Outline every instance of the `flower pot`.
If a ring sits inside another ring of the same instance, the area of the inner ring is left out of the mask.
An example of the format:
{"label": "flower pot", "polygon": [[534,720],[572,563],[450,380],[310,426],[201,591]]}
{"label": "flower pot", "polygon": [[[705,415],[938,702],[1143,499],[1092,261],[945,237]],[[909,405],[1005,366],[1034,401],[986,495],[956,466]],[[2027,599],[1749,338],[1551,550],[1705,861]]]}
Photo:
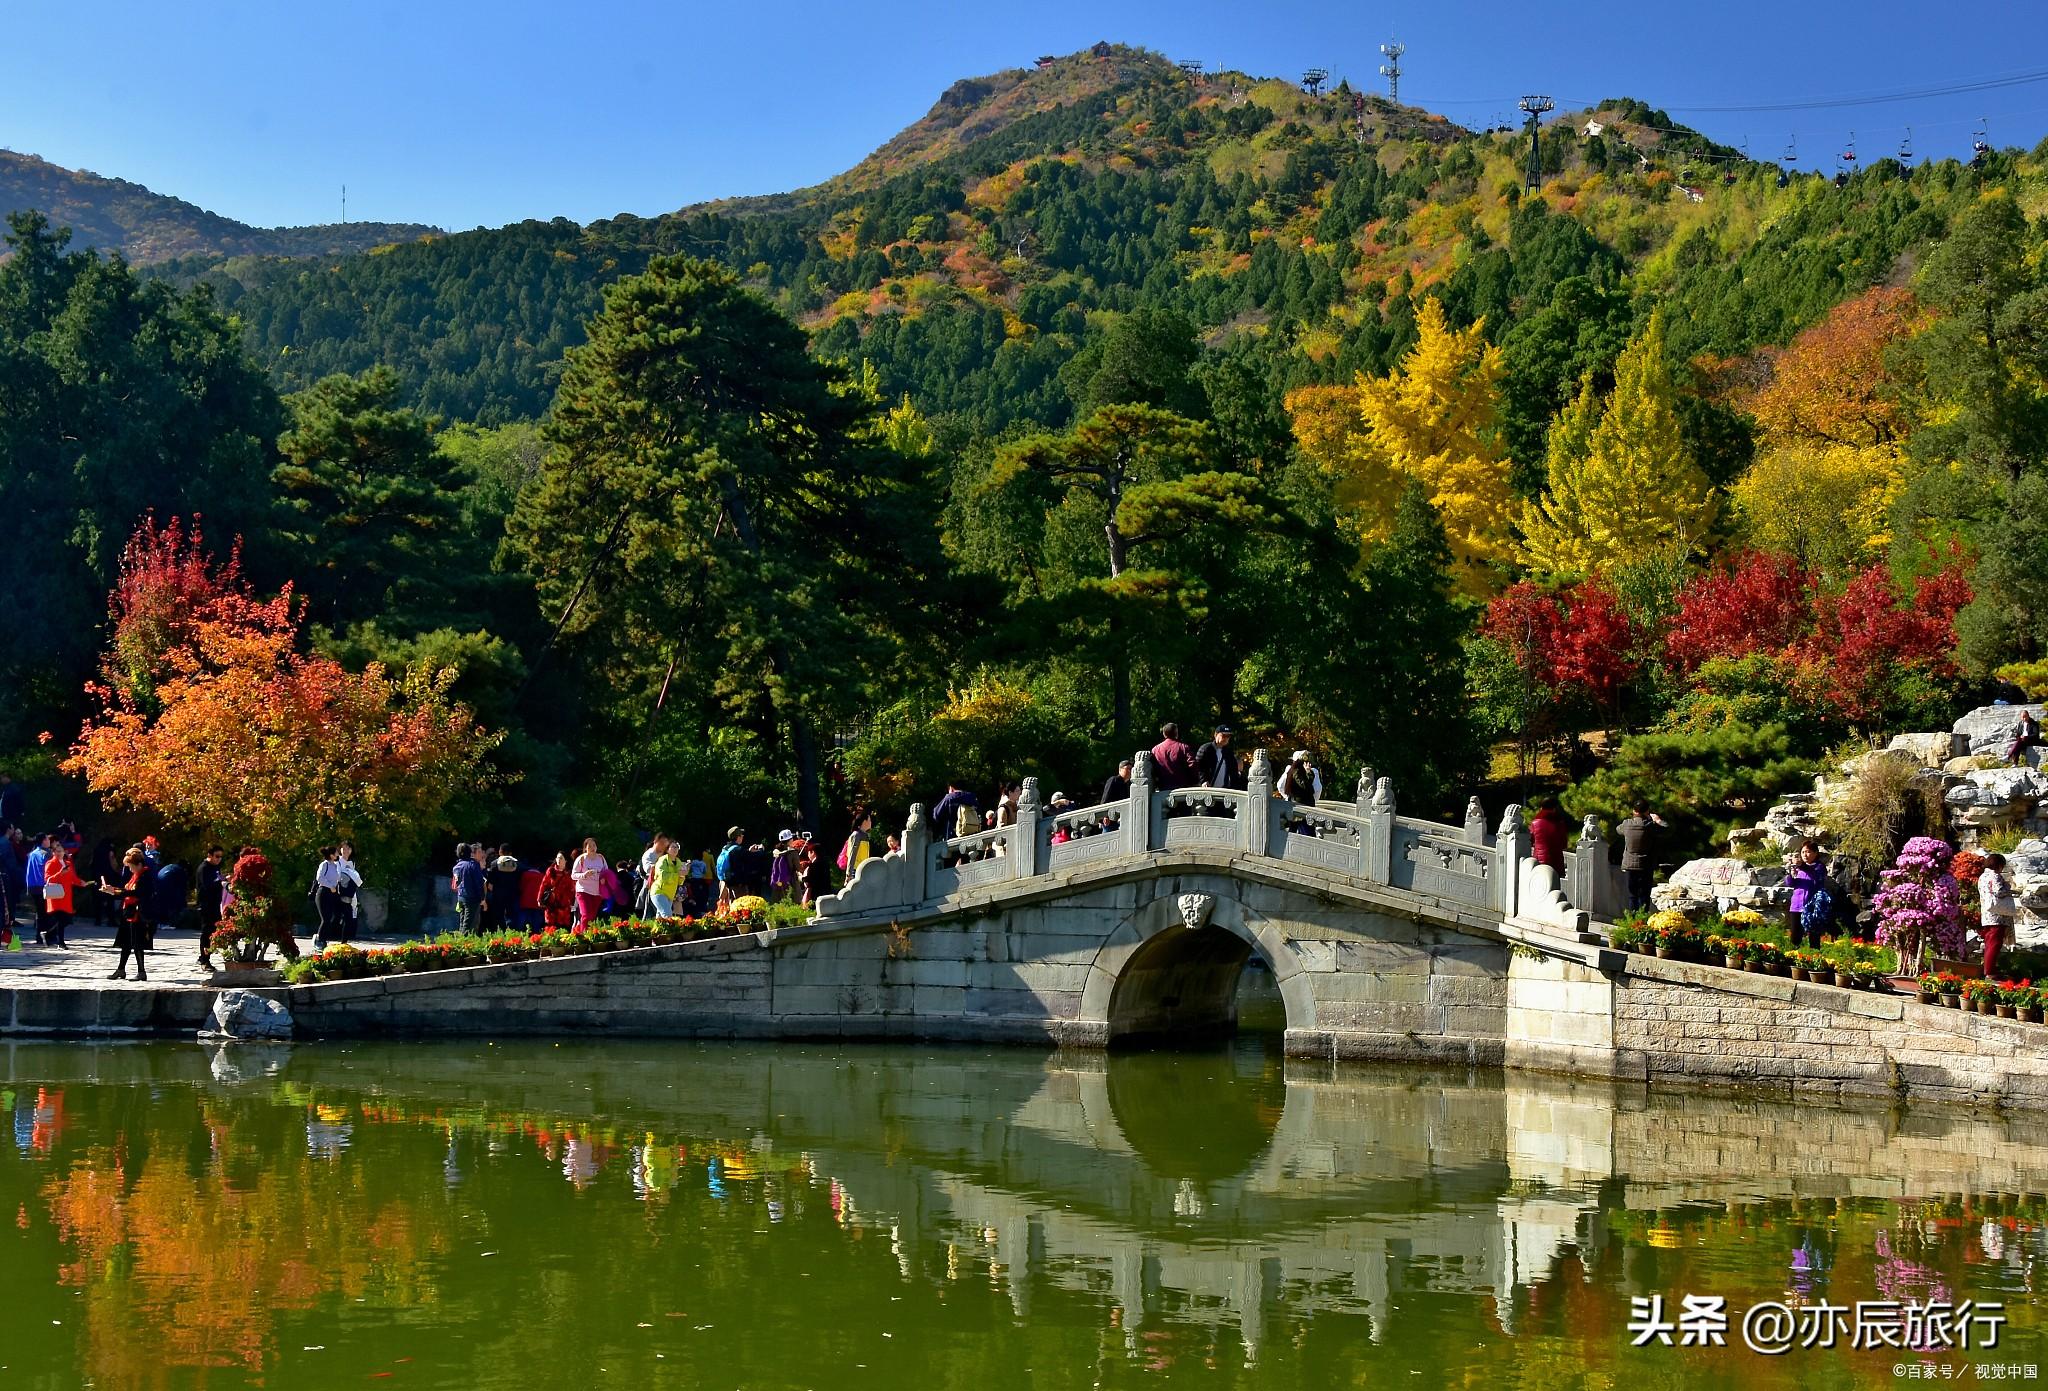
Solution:
{"label": "flower pot", "polygon": [[1961,1008],[1961,995],[1944,993],[1938,996],[1941,1005],[1950,1008]]}
{"label": "flower pot", "polygon": [[1740,969],[1740,964],[1734,956],[1724,954],[1720,959],[1719,964],[1725,969]]}
{"label": "flower pot", "polygon": [[1675,953],[1673,949],[1667,946],[1659,944],[1655,949],[1655,956],[1659,959],[1670,959],[1674,957]]}
{"label": "flower pot", "polygon": [[1844,988],[1851,988],[1854,984],[1854,979],[1852,975],[1846,972],[1837,970],[1832,973],[1833,985]]}
{"label": "flower pot", "polygon": [[2017,1019],[2017,1006],[2001,1003],[1996,1006],[1998,1017],[2006,1019]]}
{"label": "flower pot", "polygon": [[1923,990],[1918,993],[1917,998],[1919,1003],[1931,1005],[1935,1003],[1937,997],[1934,991],[1927,990]]}
{"label": "flower pot", "polygon": [[1977,1012],[1983,1015],[1995,1015],[1997,1007],[1995,1002],[1987,997],[1980,999],[1977,1003]]}
{"label": "flower pot", "polygon": [[2043,1022],[2043,1009],[2038,1006],[2023,1009],[2019,1015],[2023,1021],[2038,1024]]}

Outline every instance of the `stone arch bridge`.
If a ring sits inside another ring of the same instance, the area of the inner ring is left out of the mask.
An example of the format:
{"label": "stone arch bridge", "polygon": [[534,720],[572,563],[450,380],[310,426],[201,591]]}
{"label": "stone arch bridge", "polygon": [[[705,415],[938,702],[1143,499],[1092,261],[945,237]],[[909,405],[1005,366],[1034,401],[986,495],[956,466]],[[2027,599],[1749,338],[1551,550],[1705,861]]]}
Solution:
{"label": "stone arch bridge", "polygon": [[1598,966],[1602,947],[1589,922],[1620,907],[1619,878],[1591,821],[1562,878],[1531,860],[1520,807],[1510,807],[1493,834],[1475,797],[1461,826],[1399,816],[1391,781],[1362,772],[1354,801],[1299,806],[1273,796],[1273,770],[1263,750],[1254,757],[1245,789],[1159,789],[1150,754],[1137,754],[1127,800],[1054,814],[1042,809],[1035,781],[1026,780],[1015,824],[952,840],[933,838],[923,806],[912,807],[899,852],[867,861],[839,894],[824,899],[804,941],[783,940],[777,1003],[846,1019],[926,1012],[958,1016],[978,1036],[1046,1039],[1078,1047],[1230,1031],[1240,973],[1256,955],[1270,968],[1286,1009],[1288,1051],[1315,1056],[1434,1058],[1497,1064],[1506,1057],[1516,974],[1537,978]]}
{"label": "stone arch bridge", "polygon": [[[1561,873],[1532,861],[1519,807],[1510,807],[1493,832],[1475,800],[1458,826],[1400,816],[1389,780],[1361,775],[1354,800],[1298,806],[1274,797],[1271,764],[1256,756],[1244,791],[1157,788],[1149,755],[1139,754],[1128,800],[1050,814],[1027,782],[1015,824],[959,839],[933,839],[923,807],[912,809],[899,852],[872,859],[804,925],[643,949],[293,987],[279,992],[305,1035],[591,1033],[771,1038],[918,1038],[1106,1048],[1122,1042],[1207,1036],[1234,1028],[1238,978],[1255,956],[1270,967],[1286,1012],[1285,1049],[1296,1056],[1542,1068],[1588,1075],[1948,1098],[2048,1109],[2048,1047],[2042,1028],[1823,985],[1619,953],[1591,929],[1621,906],[1619,878],[1591,821]],[[65,1026],[32,991],[0,1003],[0,1033]]]}

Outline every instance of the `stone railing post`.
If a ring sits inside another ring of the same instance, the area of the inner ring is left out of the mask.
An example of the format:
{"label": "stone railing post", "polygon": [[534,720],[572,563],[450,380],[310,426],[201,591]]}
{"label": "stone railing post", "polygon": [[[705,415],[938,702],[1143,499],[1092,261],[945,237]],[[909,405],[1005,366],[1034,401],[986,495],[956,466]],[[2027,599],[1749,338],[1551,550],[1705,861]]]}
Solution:
{"label": "stone railing post", "polygon": [[1391,884],[1393,848],[1396,825],[1396,801],[1392,780],[1387,777],[1379,777],[1374,784],[1369,800],[1362,809],[1366,822],[1363,834],[1364,844],[1364,873],[1368,881],[1381,884]]}
{"label": "stone railing post", "polygon": [[1488,834],[1484,810],[1480,799],[1475,795],[1469,798],[1463,822],[1463,838],[1469,844],[1484,846],[1487,842]]}
{"label": "stone railing post", "polygon": [[1521,804],[1510,804],[1504,811],[1495,842],[1494,878],[1497,885],[1497,904],[1504,920],[1516,917],[1520,909],[1520,864],[1529,853],[1530,841]]}
{"label": "stone railing post", "polygon": [[1590,913],[1595,911],[1599,894],[1598,884],[1606,868],[1606,848],[1597,818],[1590,814],[1583,821],[1578,845],[1572,858],[1568,880],[1564,887],[1567,901],[1575,908]]}
{"label": "stone railing post", "polygon": [[922,904],[929,898],[929,871],[931,859],[930,821],[926,805],[913,802],[905,825],[901,852],[906,862],[904,869],[905,900],[913,904]]}
{"label": "stone railing post", "polygon": [[1025,777],[1022,782],[1015,823],[1011,826],[1007,858],[1011,861],[1011,877],[1016,880],[1030,879],[1042,871],[1037,861],[1039,846],[1039,829],[1041,817],[1040,785],[1037,777]]}
{"label": "stone railing post", "polygon": [[1153,814],[1154,765],[1149,750],[1141,750],[1134,754],[1129,796],[1122,827],[1125,837],[1126,853],[1136,855],[1148,854],[1152,848],[1151,837]]}
{"label": "stone railing post", "polygon": [[1241,827],[1241,847],[1252,855],[1269,855],[1273,853],[1270,837],[1272,803],[1274,794],[1274,777],[1268,751],[1260,747],[1253,754],[1247,776]]}

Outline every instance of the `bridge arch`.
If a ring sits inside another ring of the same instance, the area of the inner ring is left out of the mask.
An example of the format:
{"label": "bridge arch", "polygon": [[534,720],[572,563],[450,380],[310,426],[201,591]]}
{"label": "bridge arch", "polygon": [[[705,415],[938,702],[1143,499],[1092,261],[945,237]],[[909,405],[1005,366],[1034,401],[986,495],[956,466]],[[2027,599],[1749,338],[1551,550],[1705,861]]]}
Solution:
{"label": "bridge arch", "polygon": [[1095,954],[1082,995],[1078,1019],[1097,1026],[1105,1043],[1214,1037],[1235,1031],[1235,995],[1240,974],[1255,953],[1273,970],[1290,1032],[1316,1028],[1316,1006],[1294,947],[1262,917],[1244,907],[1228,878],[1200,876],[1156,880],[1152,897],[1123,918]]}

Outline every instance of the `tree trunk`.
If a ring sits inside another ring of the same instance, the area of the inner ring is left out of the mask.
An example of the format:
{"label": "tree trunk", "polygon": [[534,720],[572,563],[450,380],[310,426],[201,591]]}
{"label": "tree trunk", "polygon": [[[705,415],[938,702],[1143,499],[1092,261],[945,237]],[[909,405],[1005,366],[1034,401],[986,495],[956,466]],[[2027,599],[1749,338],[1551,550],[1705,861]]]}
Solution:
{"label": "tree trunk", "polygon": [[817,739],[809,721],[800,713],[792,712],[789,716],[792,750],[796,765],[798,806],[801,823],[805,829],[815,834],[823,833],[820,769]]}
{"label": "tree trunk", "polygon": [[[806,830],[823,832],[819,759],[815,732],[795,702],[779,712],[787,722],[792,754],[796,763],[798,810]],[[737,479],[727,473],[721,480],[721,490],[726,512],[733,525],[735,534],[750,553],[759,555],[761,545]],[[772,671],[787,682],[791,667],[786,645],[779,640],[769,643],[769,664]]]}
{"label": "tree trunk", "polygon": [[[1132,700],[1128,653],[1116,618],[1112,615],[1109,626],[1110,632],[1113,722],[1119,754],[1127,747],[1131,732]],[[1112,502],[1112,517],[1105,527],[1111,579],[1119,578],[1127,562],[1127,543],[1114,518],[1114,502]]]}

